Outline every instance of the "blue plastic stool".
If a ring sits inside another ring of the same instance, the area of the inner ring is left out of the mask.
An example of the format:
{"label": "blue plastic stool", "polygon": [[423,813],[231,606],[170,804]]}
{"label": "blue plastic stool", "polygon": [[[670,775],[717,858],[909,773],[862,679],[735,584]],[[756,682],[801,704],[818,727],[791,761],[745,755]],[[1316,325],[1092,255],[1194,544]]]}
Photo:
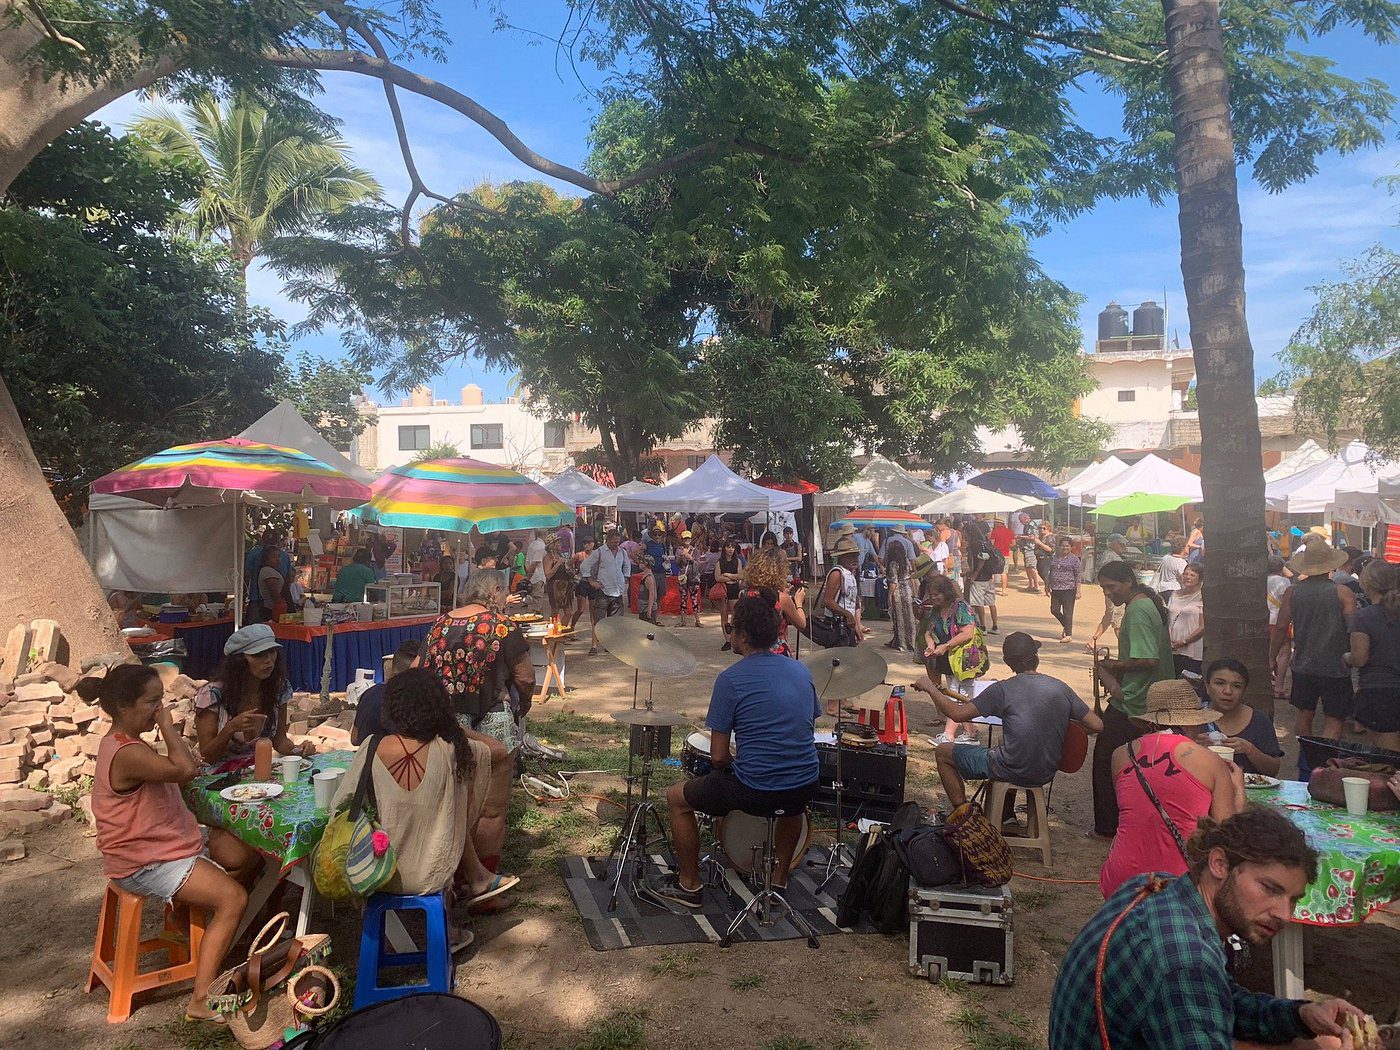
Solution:
{"label": "blue plastic stool", "polygon": [[[424,992],[451,994],[453,983],[453,969],[448,937],[446,908],[443,894],[423,895],[401,895],[375,893],[366,902],[354,1001],[355,1009]],[[384,920],[387,912],[417,910],[424,913],[426,922],[426,951],[395,953],[388,951],[384,939]],[[378,983],[381,969],[426,965],[427,983],[383,987]]]}

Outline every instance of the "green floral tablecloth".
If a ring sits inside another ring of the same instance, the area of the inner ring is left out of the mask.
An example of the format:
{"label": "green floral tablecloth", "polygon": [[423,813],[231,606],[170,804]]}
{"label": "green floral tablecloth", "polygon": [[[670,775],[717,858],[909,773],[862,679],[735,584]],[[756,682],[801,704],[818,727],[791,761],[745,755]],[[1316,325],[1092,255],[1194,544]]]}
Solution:
{"label": "green floral tablecloth", "polygon": [[1295,909],[1294,921],[1315,925],[1337,925],[1363,922],[1373,910],[1400,897],[1400,813],[1372,813],[1354,818],[1343,808],[1312,800],[1304,783],[1285,780],[1279,789],[1249,789],[1249,801],[1278,809],[1300,829],[1320,855],[1318,877],[1309,887]]}
{"label": "green floral tablecloth", "polygon": [[[201,823],[227,830],[262,853],[279,861],[283,873],[311,854],[324,832],[330,813],[316,808],[313,788],[308,770],[304,767],[297,784],[284,786],[283,794],[266,802],[244,803],[229,801],[209,789],[210,784],[223,778],[223,773],[196,777],[183,791],[186,803]],[[311,759],[312,770],[318,772],[331,768],[348,769],[355,752],[346,750],[320,754]],[[244,772],[244,781],[252,781],[251,767]]]}

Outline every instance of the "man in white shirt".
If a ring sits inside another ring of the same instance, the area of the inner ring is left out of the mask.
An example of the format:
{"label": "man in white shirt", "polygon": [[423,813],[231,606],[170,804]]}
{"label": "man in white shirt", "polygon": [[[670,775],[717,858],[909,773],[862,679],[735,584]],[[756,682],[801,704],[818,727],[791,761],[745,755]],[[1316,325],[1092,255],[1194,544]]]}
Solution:
{"label": "man in white shirt", "polygon": [[603,607],[603,618],[621,614],[630,564],[627,552],[620,547],[621,535],[619,530],[613,529],[605,532],[605,543],[586,558],[581,567],[581,585],[591,590],[589,605],[592,634],[589,655],[597,655],[597,636],[596,629],[599,606]]}
{"label": "man in white shirt", "polygon": [[531,592],[531,607],[533,611],[542,612],[544,604],[545,584],[545,576],[543,565],[546,553],[546,545],[540,531],[535,529],[526,550],[526,577],[529,581]]}

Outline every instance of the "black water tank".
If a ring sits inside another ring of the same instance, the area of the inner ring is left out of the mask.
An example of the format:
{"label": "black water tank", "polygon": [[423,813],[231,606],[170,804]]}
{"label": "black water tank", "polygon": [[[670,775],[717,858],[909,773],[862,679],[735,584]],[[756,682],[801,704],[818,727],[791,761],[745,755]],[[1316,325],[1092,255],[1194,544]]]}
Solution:
{"label": "black water tank", "polygon": [[1152,301],[1144,301],[1133,311],[1133,336],[1139,336],[1164,335],[1164,309]]}
{"label": "black water tank", "polygon": [[1103,340],[1129,336],[1128,319],[1128,313],[1113,300],[1107,306],[1098,316],[1098,339]]}

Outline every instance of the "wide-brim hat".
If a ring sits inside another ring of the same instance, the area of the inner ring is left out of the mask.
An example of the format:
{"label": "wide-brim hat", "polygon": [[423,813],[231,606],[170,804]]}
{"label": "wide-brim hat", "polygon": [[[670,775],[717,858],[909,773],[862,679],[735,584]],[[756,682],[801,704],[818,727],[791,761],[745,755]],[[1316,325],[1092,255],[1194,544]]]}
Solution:
{"label": "wide-brim hat", "polygon": [[1153,683],[1147,690],[1146,709],[1139,719],[1161,726],[1195,726],[1204,725],[1223,717],[1220,712],[1203,707],[1199,694],[1189,682],[1179,679]]}
{"label": "wide-brim hat", "polygon": [[927,554],[920,554],[915,560],[910,571],[911,578],[920,579],[935,569],[936,565],[935,561]]}
{"label": "wide-brim hat", "polygon": [[843,556],[849,554],[860,554],[858,545],[849,536],[842,536],[831,549],[831,553],[834,559],[838,559]]}
{"label": "wide-brim hat", "polygon": [[1312,576],[1329,574],[1348,562],[1347,552],[1335,548],[1327,541],[1319,538],[1307,543],[1287,564],[1288,569],[1296,576]]}
{"label": "wide-brim hat", "polygon": [[901,523],[897,523],[890,528],[891,533],[907,536],[908,532],[907,527]]}

